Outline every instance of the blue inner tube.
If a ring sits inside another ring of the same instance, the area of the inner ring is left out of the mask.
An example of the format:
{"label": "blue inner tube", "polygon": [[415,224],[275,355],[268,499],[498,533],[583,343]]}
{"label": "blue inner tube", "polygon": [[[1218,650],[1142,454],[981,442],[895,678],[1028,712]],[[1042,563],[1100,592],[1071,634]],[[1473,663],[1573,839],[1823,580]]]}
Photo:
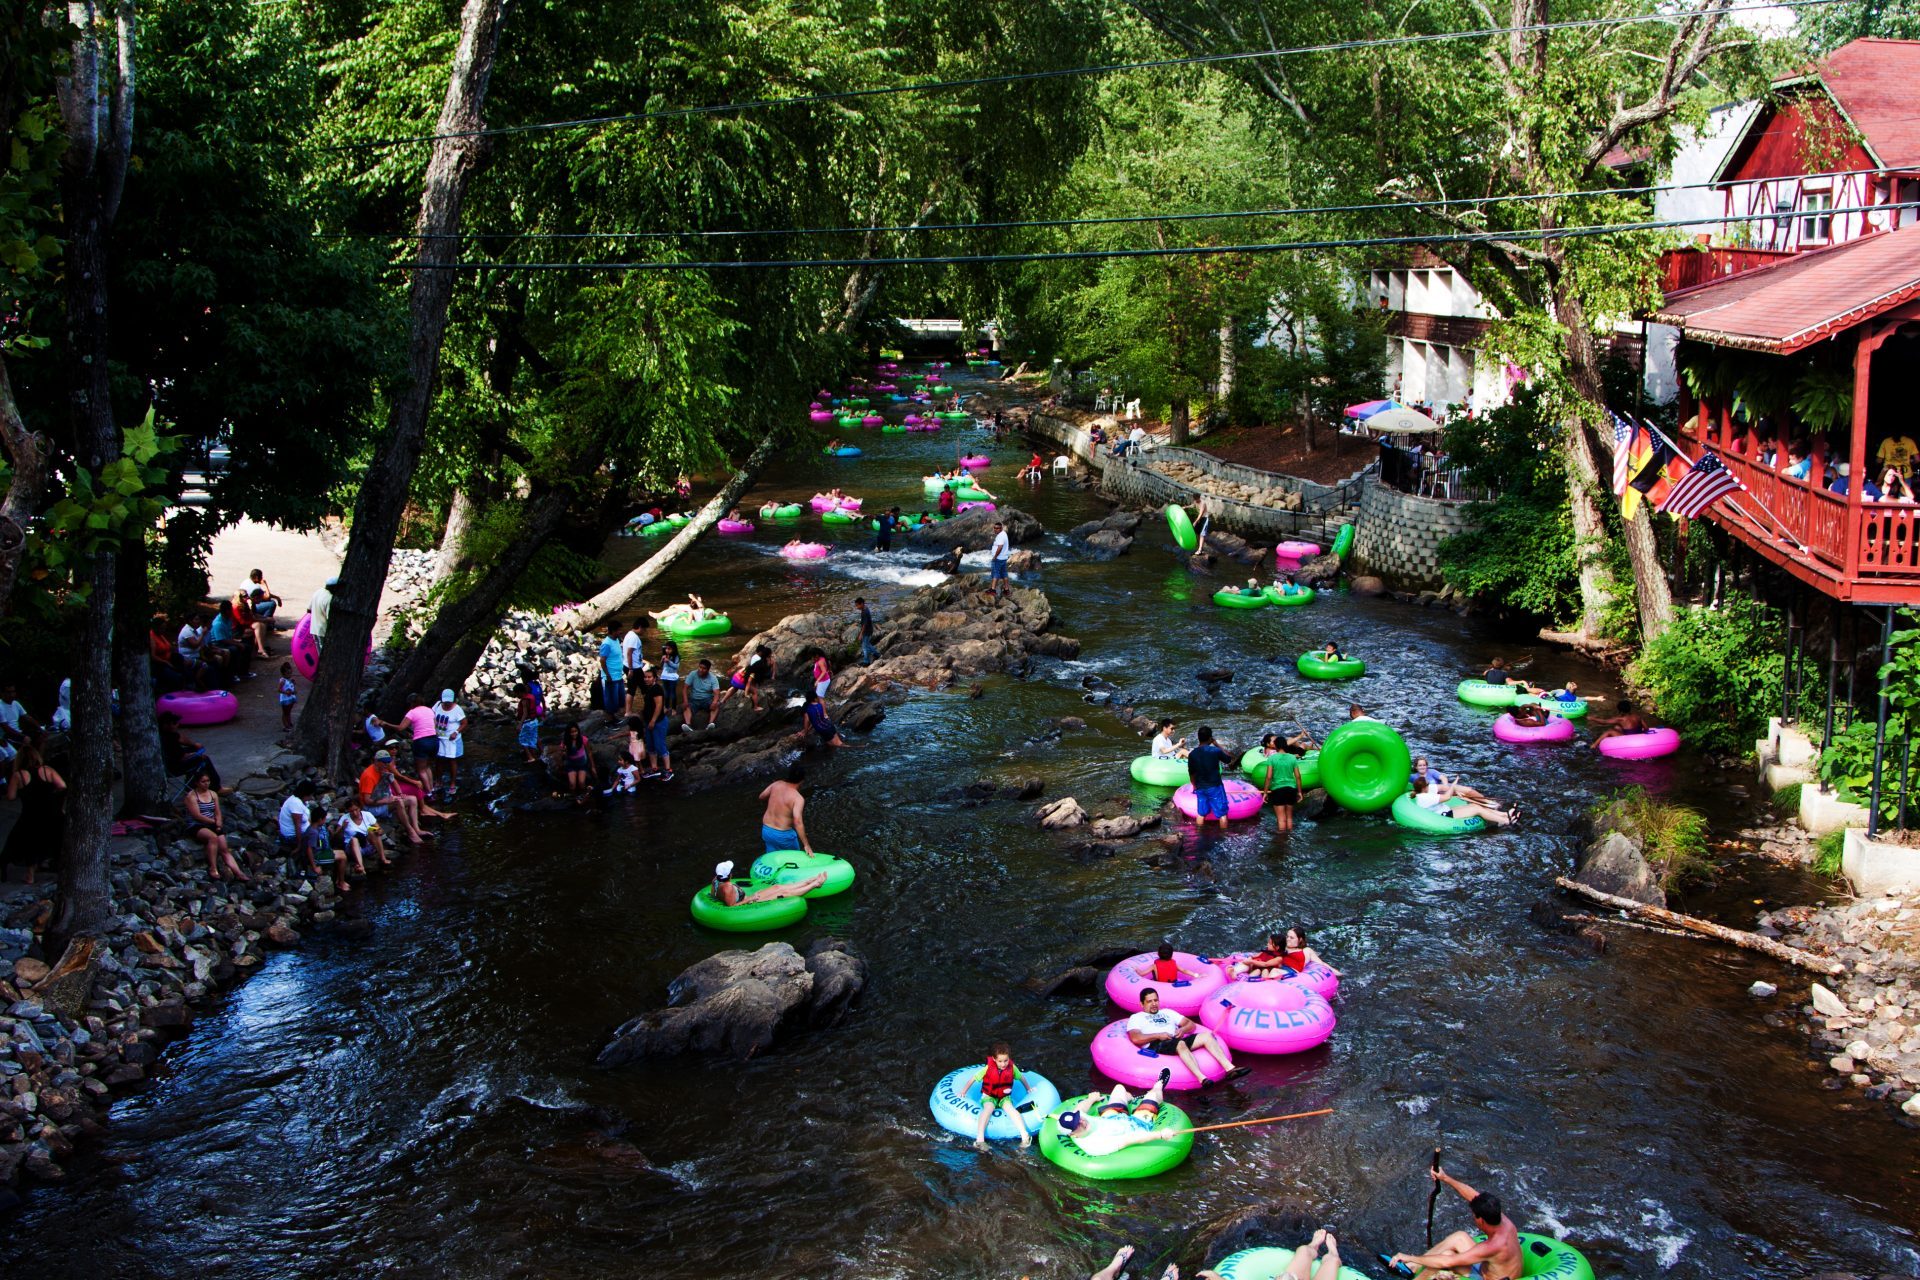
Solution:
{"label": "blue inner tube", "polygon": [[[1048,1115],[1061,1104],[1059,1090],[1042,1075],[1022,1069],[1004,1106],[989,1120],[985,1137],[997,1140],[1016,1140],[1021,1136],[1016,1126],[1016,1115],[1028,1134],[1037,1132]],[[948,1130],[969,1139],[975,1137],[982,1108],[982,1093],[978,1078],[984,1064],[976,1064],[951,1071],[936,1084],[930,1098],[930,1108],[935,1121]]]}

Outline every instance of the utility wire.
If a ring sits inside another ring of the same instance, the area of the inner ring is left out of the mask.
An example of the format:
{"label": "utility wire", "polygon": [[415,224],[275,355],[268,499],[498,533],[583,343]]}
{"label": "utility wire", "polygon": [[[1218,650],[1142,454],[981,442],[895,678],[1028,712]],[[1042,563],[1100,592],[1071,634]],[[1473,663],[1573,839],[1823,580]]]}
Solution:
{"label": "utility wire", "polygon": [[450,139],[498,137],[555,132],[617,124],[739,113],[766,108],[815,105],[908,94],[1036,82],[1060,78],[1223,64],[1249,60],[1402,47],[1504,35],[1625,26],[1653,22],[1675,23],[1700,18],[1719,18],[1741,13],[1819,8],[1842,0],[1769,0],[1765,3],[1732,4],[1679,15],[1661,12],[1325,42],[1319,44],[1122,63],[978,76],[945,81],[932,81],[617,114],[331,144],[321,151],[342,151],[389,147]]}
{"label": "utility wire", "polygon": [[[510,241],[653,240],[695,238],[715,239],[825,235],[909,233],[1172,223],[1401,210],[1543,202],[1553,200],[1636,195],[1726,187],[1734,184],[1709,181],[1479,197],[1418,198],[1350,205],[1274,207],[1248,210],[957,223],[907,224],[813,228],[796,227],[759,230],[733,229],[692,229],[676,231],[546,232],[407,233],[343,232],[317,234],[320,239],[378,239],[414,242],[439,240]],[[1862,169],[1793,176],[1799,182],[1878,174],[1882,169]],[[1770,212],[1745,216],[1758,218],[1775,216]],[[1720,220],[1744,220],[1738,215]]]}
{"label": "utility wire", "polygon": [[[449,263],[400,262],[390,265],[399,270],[668,271],[960,265],[1169,257],[1193,257],[1335,249],[1454,244],[1541,242],[1717,224],[1728,220],[1725,215],[1568,227],[1230,244],[990,254],[761,260],[528,262],[472,260]],[[1830,218],[1837,215],[1920,208],[1920,200],[1795,212],[1778,216]]]}

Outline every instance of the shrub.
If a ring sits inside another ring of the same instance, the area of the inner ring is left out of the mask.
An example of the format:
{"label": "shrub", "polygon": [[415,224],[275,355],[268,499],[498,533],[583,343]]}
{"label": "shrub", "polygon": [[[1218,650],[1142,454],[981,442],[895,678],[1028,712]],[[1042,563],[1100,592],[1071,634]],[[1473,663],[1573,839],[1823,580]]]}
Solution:
{"label": "shrub", "polygon": [[1776,811],[1784,815],[1790,816],[1799,813],[1802,783],[1792,783],[1778,789],[1773,795],[1771,802]]}
{"label": "shrub", "polygon": [[1826,876],[1838,876],[1841,872],[1845,832],[1841,830],[1827,833],[1816,840],[1813,870],[1818,874]]}
{"label": "shrub", "polygon": [[1638,839],[1644,856],[1664,889],[1672,893],[1692,884],[1711,882],[1714,868],[1709,855],[1707,821],[1703,815],[1689,807],[1656,800],[1639,787],[1631,787],[1593,805],[1592,815],[1597,821]]}
{"label": "shrub", "polygon": [[1780,710],[1785,665],[1775,612],[1735,596],[1721,610],[1689,609],[1680,613],[1666,631],[1652,643],[1630,667],[1630,678],[1648,693],[1659,716],[1678,729],[1693,746],[1744,756],[1765,730],[1768,718]]}

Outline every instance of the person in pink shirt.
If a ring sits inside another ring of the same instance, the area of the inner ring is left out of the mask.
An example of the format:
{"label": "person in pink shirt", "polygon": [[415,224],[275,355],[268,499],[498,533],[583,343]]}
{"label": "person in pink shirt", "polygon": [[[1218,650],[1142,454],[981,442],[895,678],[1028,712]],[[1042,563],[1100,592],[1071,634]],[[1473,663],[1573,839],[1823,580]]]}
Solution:
{"label": "person in pink shirt", "polygon": [[418,692],[410,695],[411,708],[403,715],[401,722],[405,736],[411,739],[415,770],[427,793],[431,796],[434,785],[434,763],[439,754],[439,743],[433,708]]}

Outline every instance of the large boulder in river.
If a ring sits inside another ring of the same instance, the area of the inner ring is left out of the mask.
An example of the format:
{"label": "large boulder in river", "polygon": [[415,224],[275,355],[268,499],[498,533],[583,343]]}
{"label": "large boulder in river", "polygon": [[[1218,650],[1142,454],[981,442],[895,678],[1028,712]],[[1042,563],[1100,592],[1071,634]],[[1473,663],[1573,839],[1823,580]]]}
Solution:
{"label": "large boulder in river", "polygon": [[1645,904],[1664,907],[1667,900],[1658,876],[1645,858],[1638,842],[1622,832],[1616,830],[1603,832],[1582,851],[1574,879],[1590,888]]}
{"label": "large boulder in river", "polygon": [[804,957],[786,942],[768,943],[756,951],[729,951],[716,954],[687,969],[669,985],[669,1006],[639,1015],[618,1028],[597,1057],[598,1065],[610,1068],[646,1058],[701,1052],[745,1059],[762,1052],[784,1036],[811,1027],[833,1025],[843,1020],[866,980],[866,962],[836,939],[817,940]]}
{"label": "large boulder in river", "polygon": [[994,540],[994,523],[1004,521],[1010,542],[1016,544],[1036,541],[1045,535],[1045,529],[1037,519],[1015,508],[1001,507],[994,511],[975,509],[960,514],[949,520],[934,523],[911,531],[907,536],[908,543],[915,546],[948,549],[959,546],[970,552],[988,549]]}

